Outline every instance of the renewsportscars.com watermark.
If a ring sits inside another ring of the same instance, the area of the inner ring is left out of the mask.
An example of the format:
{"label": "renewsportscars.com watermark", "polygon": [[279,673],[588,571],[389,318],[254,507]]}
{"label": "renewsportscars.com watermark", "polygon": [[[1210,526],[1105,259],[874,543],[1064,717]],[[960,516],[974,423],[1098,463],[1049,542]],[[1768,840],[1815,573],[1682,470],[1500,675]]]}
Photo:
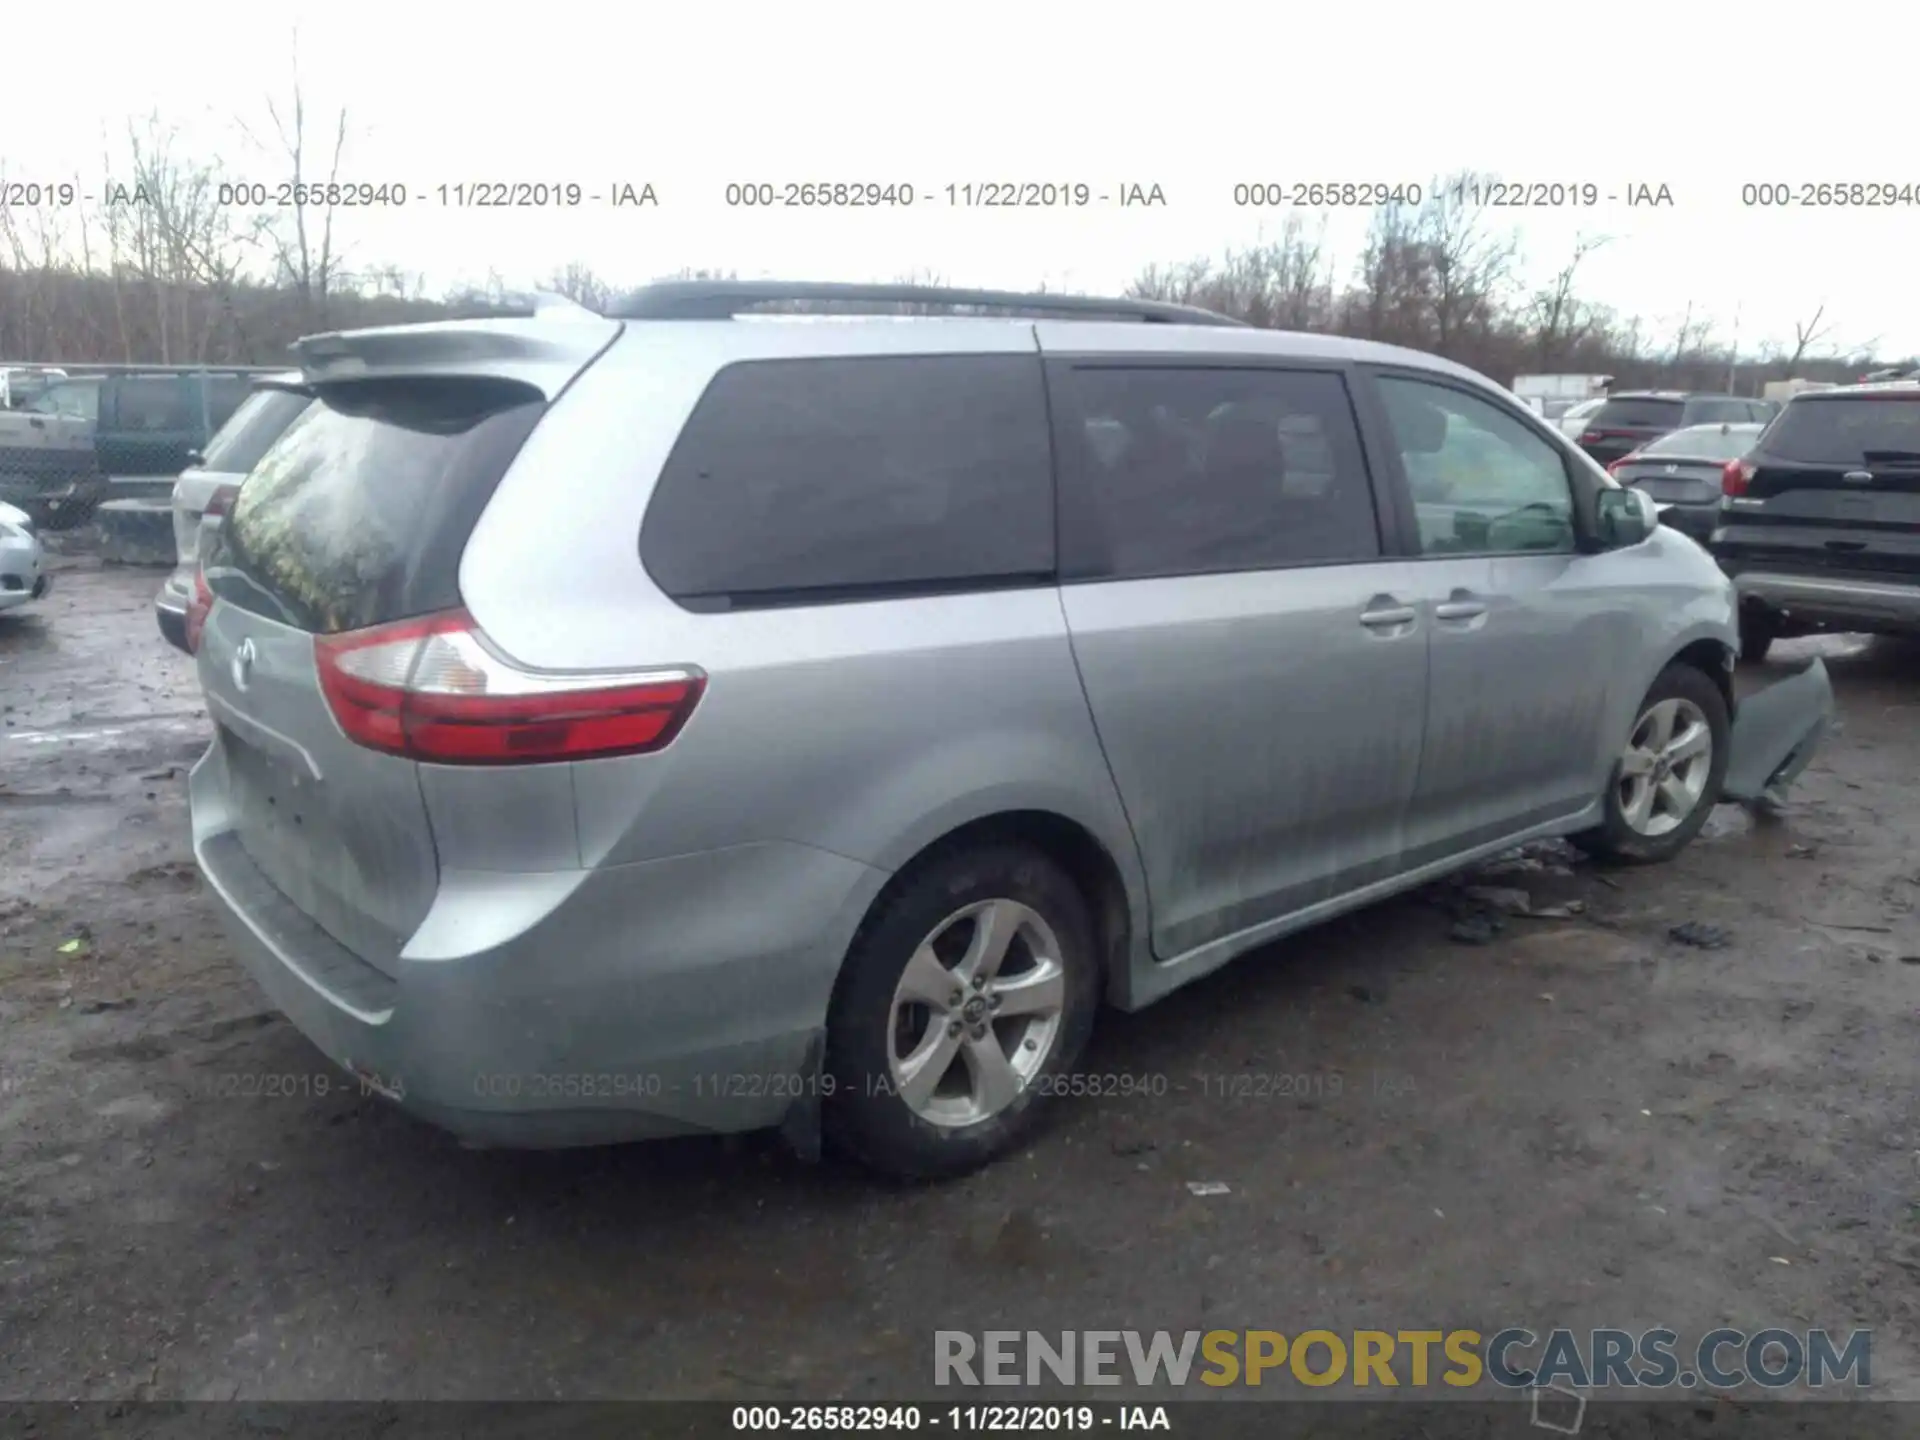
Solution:
{"label": "renewsportscars.com watermark", "polygon": [[1845,1332],[1716,1329],[1688,1349],[1674,1330],[1554,1329],[1540,1335],[1518,1326],[1485,1335],[1474,1330],[1236,1331],[936,1331],[934,1338],[936,1386],[1157,1385],[1355,1387],[1549,1388],[1717,1389],[1849,1386],[1863,1390],[1871,1386],[1871,1330]]}

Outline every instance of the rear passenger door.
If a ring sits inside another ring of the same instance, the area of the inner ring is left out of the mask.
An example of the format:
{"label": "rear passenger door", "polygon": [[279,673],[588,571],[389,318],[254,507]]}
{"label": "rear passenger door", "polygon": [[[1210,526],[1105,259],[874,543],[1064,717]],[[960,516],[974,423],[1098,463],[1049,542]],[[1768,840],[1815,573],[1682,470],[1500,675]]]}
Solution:
{"label": "rear passenger door", "polygon": [[1406,562],[1386,559],[1369,471],[1342,368],[1263,365],[1257,357],[1075,352],[1074,327],[1041,327],[1047,365],[1059,475],[1061,592],[1072,643],[1101,742],[1137,839],[1152,903],[1154,951],[1165,960],[1396,873],[1422,739],[1427,645]]}

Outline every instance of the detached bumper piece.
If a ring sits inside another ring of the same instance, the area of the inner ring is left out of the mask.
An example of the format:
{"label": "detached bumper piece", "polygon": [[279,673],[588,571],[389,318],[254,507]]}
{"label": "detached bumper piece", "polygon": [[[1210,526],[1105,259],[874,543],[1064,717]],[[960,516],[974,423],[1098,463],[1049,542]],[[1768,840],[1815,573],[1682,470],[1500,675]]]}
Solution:
{"label": "detached bumper piece", "polygon": [[1817,657],[1803,671],[1751,695],[1740,703],[1732,728],[1729,762],[1722,786],[1722,799],[1753,805],[1782,805],[1786,791],[1804,770],[1833,721],[1835,704],[1831,682],[1823,661]]}

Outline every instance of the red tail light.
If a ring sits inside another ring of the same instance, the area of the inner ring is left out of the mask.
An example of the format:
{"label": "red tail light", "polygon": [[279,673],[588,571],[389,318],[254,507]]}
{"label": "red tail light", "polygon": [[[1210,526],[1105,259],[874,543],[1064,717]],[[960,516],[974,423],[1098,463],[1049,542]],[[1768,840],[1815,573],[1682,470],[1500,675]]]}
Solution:
{"label": "red tail light", "polygon": [[185,615],[185,639],[189,653],[197,653],[206,620],[214,598],[206,580],[203,566],[209,550],[208,540],[230,509],[239,487],[231,484],[217,487],[204,506],[198,534],[194,591]]}
{"label": "red tail light", "polygon": [[705,677],[692,669],[670,669],[616,676],[601,674],[555,675],[521,670],[492,652],[470,614],[456,611],[314,640],[321,688],[337,721],[349,738],[364,746],[426,762],[453,764],[508,764],[562,761],[653,752],[667,747],[684,726],[703,693]]}
{"label": "red tail light", "polygon": [[1744,460],[1736,459],[1727,462],[1723,468],[1722,489],[1725,496],[1735,497],[1745,495],[1754,474],[1754,467]]}
{"label": "red tail light", "polygon": [[193,593],[185,613],[184,624],[184,638],[189,653],[197,653],[206,621],[214,599],[202,568],[195,571]]}
{"label": "red tail light", "polygon": [[1608,474],[1617,478],[1618,472],[1621,467],[1636,461],[1640,458],[1636,452],[1619,458],[1607,464],[1606,469]]}
{"label": "red tail light", "polygon": [[202,517],[203,524],[208,519],[223,519],[231,510],[239,491],[239,485],[220,485],[212,492],[203,508]]}

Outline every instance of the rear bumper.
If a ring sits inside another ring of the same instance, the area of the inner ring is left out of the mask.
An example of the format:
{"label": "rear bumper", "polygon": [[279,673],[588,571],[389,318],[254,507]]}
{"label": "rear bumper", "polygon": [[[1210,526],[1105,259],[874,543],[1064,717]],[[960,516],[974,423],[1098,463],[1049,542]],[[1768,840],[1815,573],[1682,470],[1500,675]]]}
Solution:
{"label": "rear bumper", "polygon": [[1920,585],[1856,579],[1828,574],[1816,576],[1757,570],[1734,574],[1735,587],[1742,604],[1759,605],[1812,625],[1920,633]]}
{"label": "rear bumper", "polygon": [[178,587],[177,577],[170,577],[155,599],[154,606],[158,629],[167,642],[181,651],[189,653],[186,638],[186,611],[189,596]]}
{"label": "rear bumper", "polygon": [[51,580],[42,569],[41,553],[37,540],[0,539],[0,611],[9,610],[42,598],[51,587]]}
{"label": "rear bumper", "polygon": [[443,872],[435,904],[388,974],[344,949],[281,895],[249,860],[225,811],[225,763],[217,742],[194,768],[190,782],[195,854],[240,959],[278,1007],[329,1057],[404,1108],[468,1140],[509,1147],[545,1148],[776,1126],[819,1099],[819,1038],[844,949],[885,876],[869,867],[814,848],[784,843],[756,844],[600,870],[521,875]]}

